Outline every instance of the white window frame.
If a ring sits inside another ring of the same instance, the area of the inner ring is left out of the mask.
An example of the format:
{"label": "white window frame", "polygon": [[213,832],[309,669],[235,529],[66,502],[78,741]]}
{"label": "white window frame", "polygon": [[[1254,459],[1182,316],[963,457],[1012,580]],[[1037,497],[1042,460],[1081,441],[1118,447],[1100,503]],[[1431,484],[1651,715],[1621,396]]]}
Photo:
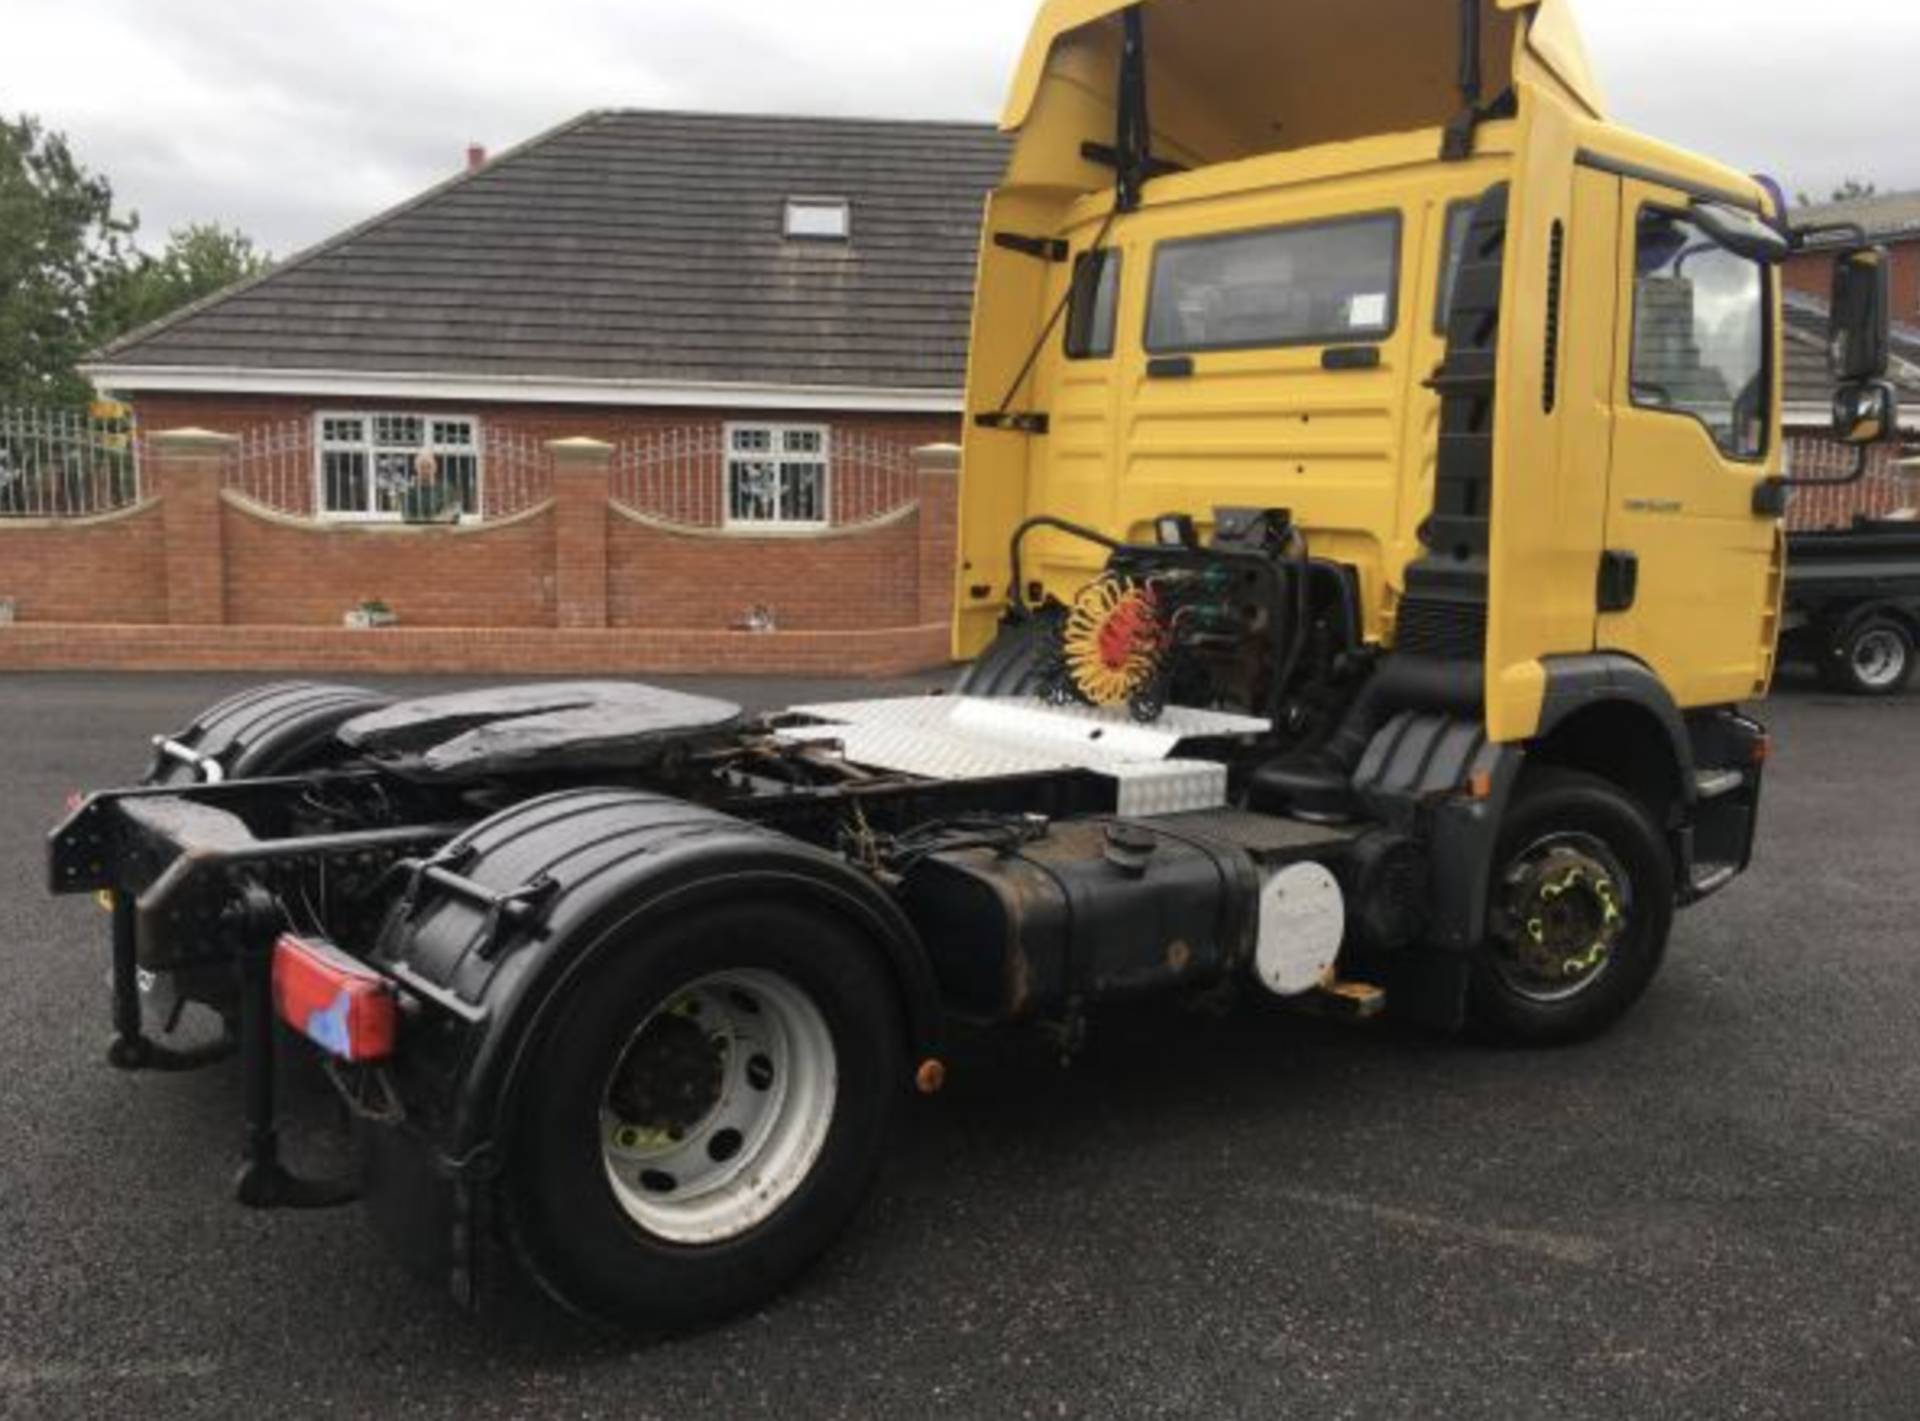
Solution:
{"label": "white window frame", "polygon": [[[398,452],[401,446],[379,444],[373,436],[377,419],[418,419],[426,439],[413,453],[429,452],[437,457],[453,456],[470,457],[474,460],[475,504],[484,510],[485,462],[482,420],[477,415],[403,410],[321,410],[313,416],[313,458],[314,506],[320,521],[348,524],[398,524],[406,521],[403,511],[382,512],[376,509],[378,454]],[[366,455],[368,507],[358,510],[335,510],[327,504],[326,455],[333,452],[356,452]],[[327,423],[350,420],[363,423],[367,436],[359,442],[329,441],[326,437]],[[433,437],[435,424],[465,424],[470,428],[470,444],[444,442]],[[462,513],[460,522],[480,521],[481,513]]]}
{"label": "white window frame", "polygon": [[[832,427],[827,425],[742,421],[723,425],[723,457],[721,473],[721,504],[725,529],[740,533],[807,533],[824,531],[832,527],[833,455]],[[811,465],[820,468],[819,518],[797,519],[777,515],[771,519],[740,518],[734,514],[734,479],[737,466],[762,463]],[[736,450],[736,434],[748,431],[768,433],[772,447],[764,458]],[[787,437],[796,434],[815,436],[819,439],[819,451],[799,454],[788,453],[784,447]]]}
{"label": "white window frame", "polygon": [[[853,216],[851,199],[838,197],[794,195],[786,198],[783,216],[783,237],[791,242],[845,245],[853,240]],[[829,213],[838,219],[831,227],[823,228],[818,223],[829,219]]]}

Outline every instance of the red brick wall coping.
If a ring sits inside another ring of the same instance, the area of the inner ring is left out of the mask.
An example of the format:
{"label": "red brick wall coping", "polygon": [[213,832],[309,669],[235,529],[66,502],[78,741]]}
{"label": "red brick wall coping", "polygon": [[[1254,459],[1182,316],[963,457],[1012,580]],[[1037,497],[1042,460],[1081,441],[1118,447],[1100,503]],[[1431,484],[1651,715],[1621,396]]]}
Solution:
{"label": "red brick wall coping", "polygon": [[627,676],[700,674],[892,677],[936,669],[950,662],[950,630],[947,624],[880,630],[754,633],[699,630],[398,628],[370,631],[315,627],[84,625],[37,622],[0,627],[0,671],[220,671],[339,674],[612,675]]}

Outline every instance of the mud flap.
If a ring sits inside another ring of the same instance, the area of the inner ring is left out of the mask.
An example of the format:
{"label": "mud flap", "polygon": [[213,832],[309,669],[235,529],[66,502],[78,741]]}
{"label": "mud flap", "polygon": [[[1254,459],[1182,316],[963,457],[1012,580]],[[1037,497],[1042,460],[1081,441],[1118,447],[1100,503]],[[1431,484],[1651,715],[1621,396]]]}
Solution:
{"label": "mud flap", "polygon": [[447,1290],[458,1304],[470,1310],[480,1307],[490,1235],[488,1183],[462,1178],[445,1166],[433,1146],[407,1126],[354,1117],[354,1147],[360,1163],[361,1200],[376,1235],[408,1271]]}

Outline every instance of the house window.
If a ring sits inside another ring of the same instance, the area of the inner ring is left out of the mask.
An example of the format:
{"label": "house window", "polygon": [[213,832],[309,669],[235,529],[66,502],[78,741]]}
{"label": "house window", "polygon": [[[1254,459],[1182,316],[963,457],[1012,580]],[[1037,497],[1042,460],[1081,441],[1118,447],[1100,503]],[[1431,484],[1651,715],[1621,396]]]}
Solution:
{"label": "house window", "polygon": [[796,197],[786,200],[784,234],[790,240],[834,242],[848,242],[851,236],[851,213],[849,201],[839,198],[809,198]]}
{"label": "house window", "polygon": [[323,517],[341,521],[451,521],[480,514],[480,476],[479,422],[472,417],[385,413],[326,413],[318,416],[317,465],[319,504]]}
{"label": "house window", "polygon": [[830,432],[826,427],[734,424],[726,429],[725,494],[728,526],[747,528],[823,528],[829,521]]}

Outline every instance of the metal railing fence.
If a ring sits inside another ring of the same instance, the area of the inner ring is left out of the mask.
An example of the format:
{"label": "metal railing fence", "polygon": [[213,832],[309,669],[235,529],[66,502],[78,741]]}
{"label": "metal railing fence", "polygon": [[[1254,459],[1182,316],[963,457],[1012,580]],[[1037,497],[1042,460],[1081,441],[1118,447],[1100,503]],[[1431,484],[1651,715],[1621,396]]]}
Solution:
{"label": "metal railing fence", "polygon": [[103,419],[86,411],[0,407],[0,519],[55,520],[95,517],[138,505],[141,497],[141,452],[138,432],[130,419]]}
{"label": "metal railing fence", "polygon": [[314,421],[297,419],[247,428],[238,435],[223,482],[226,490],[274,513],[310,521],[347,522],[495,522],[522,515],[553,496],[552,459],[541,437],[510,429],[483,426],[473,455],[439,452],[433,488],[422,479],[415,463],[418,451],[370,447],[364,450],[317,445]]}
{"label": "metal railing fence", "polygon": [[[704,425],[655,429],[623,439],[615,447],[610,479],[613,502],[640,516],[669,526],[695,530],[773,531],[785,526],[853,527],[877,521],[912,507],[919,498],[912,445],[896,437],[834,428],[818,452],[799,458],[778,453],[744,452],[734,447],[724,426]],[[782,496],[781,487],[804,480],[804,498]],[[797,505],[806,516],[793,516]]]}

